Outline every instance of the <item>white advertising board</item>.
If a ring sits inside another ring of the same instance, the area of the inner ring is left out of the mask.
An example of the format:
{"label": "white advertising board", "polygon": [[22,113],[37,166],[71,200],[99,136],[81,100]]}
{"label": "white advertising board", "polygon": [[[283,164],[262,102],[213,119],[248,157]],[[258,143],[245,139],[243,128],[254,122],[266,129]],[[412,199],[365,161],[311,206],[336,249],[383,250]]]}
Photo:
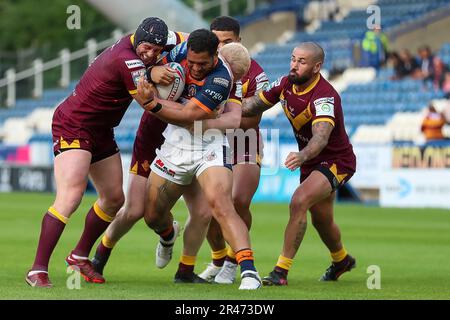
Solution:
{"label": "white advertising board", "polygon": [[385,171],[381,177],[380,200],[380,205],[386,207],[425,207],[446,208],[450,209],[450,169],[398,169]]}
{"label": "white advertising board", "polygon": [[388,145],[367,145],[357,144],[353,146],[357,161],[356,171],[350,181],[350,182],[353,187],[360,188],[379,189],[382,183],[381,178],[383,172],[391,169],[392,146]]}

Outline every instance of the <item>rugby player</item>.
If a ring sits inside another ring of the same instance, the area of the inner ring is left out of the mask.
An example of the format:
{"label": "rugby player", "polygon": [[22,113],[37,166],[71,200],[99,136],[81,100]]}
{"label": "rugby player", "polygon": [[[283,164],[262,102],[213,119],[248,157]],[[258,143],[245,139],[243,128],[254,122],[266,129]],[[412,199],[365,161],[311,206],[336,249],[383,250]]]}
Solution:
{"label": "rugby player", "polygon": [[[258,126],[261,119],[261,114],[254,117],[241,118],[240,130],[236,130],[232,136],[227,135],[233,148],[233,178],[232,195],[234,207],[239,215],[244,221],[250,231],[252,219],[250,208],[251,201],[259,183],[261,161],[262,157],[262,144],[260,144],[259,128]],[[233,283],[236,277],[237,265],[233,250],[229,247],[227,248],[219,225],[216,220],[212,219],[208,228],[207,238],[212,250],[212,261],[208,266],[199,276],[205,280],[228,284]],[[268,78],[257,62],[252,59],[249,71],[238,81],[236,95],[241,98],[253,96],[257,91],[267,88],[269,84]],[[211,21],[210,30],[215,33],[219,40],[219,48],[229,43],[237,43],[241,42],[240,33],[240,26],[237,20],[228,16],[220,16]],[[207,211],[211,210],[206,201],[198,199],[191,200],[196,206],[191,207],[191,211]],[[185,242],[184,246],[189,246],[189,242]]]}
{"label": "rugby player", "polygon": [[[153,161],[156,155],[155,150],[161,147],[164,140],[163,133],[167,126],[167,123],[159,119],[150,112],[144,112],[135,138],[133,149],[132,159],[130,167],[129,184],[125,204],[120,210],[114,220],[108,227],[98,246],[92,262],[96,271],[103,275],[104,268],[108,260],[113,249],[119,240],[131,229],[134,224],[144,216],[144,200],[146,192],[146,183],[151,171],[150,165]],[[203,123],[203,127],[207,130],[208,123],[212,127],[217,128],[221,126],[225,129],[235,127],[232,115],[230,124],[229,114],[225,113],[223,116],[217,119],[209,119]],[[164,66],[160,65],[151,69],[150,79],[155,83],[165,84],[168,80]],[[192,78],[187,78],[183,99],[189,99],[195,91],[202,87],[197,85],[198,81]],[[160,235],[162,241],[173,243],[180,230],[178,223],[174,221],[173,229],[168,230],[165,234]],[[172,246],[169,247],[165,246],[163,252],[159,249],[159,254],[165,254],[166,258],[162,260],[157,256],[157,266],[161,268],[165,267],[170,260],[172,253]],[[193,188],[189,189],[193,191],[187,192],[186,198],[186,202],[196,201],[199,196]],[[235,77],[240,77],[237,65],[235,71],[231,65],[231,70]],[[163,57],[160,64],[167,64],[167,58]],[[209,223],[210,215],[209,208],[205,214],[209,215],[207,223]],[[205,203],[205,199],[201,197],[198,201]],[[187,235],[191,229],[188,222]],[[188,196],[192,194],[192,200]],[[232,59],[231,55],[227,58]],[[196,204],[195,208],[199,208]],[[233,97],[234,93],[230,95]]]}
{"label": "rugby player", "polygon": [[170,39],[178,39],[177,35],[169,32],[166,23],[159,18],[149,17],[141,23],[134,34],[125,36],[98,56],[85,72],[72,94],[57,107],[53,116],[52,131],[55,158],[54,163],[54,173],[56,184],[56,199],[43,217],[38,247],[34,262],[25,279],[28,284],[34,287],[51,287],[48,271],[49,259],[72,213],[78,208],[90,177],[98,194],[98,199],[91,208],[86,217],[84,230],[78,243],[66,259],[66,263],[73,268],[78,270],[87,282],[104,283],[104,278],[94,270],[88,257],[91,249],[97,239],[105,230],[123,204],[124,198],[122,187],[122,168],[119,150],[114,139],[114,127],[118,125],[133,98],[143,107],[147,101],[136,95],[138,79],[145,73],[146,67],[155,63],[159,55]]}
{"label": "rugby player", "polygon": [[292,171],[301,168],[300,185],[295,191],[290,202],[290,217],[285,231],[283,248],[274,269],[268,276],[263,278],[263,285],[287,285],[287,275],[304,236],[307,224],[307,210],[311,212],[312,223],[330,252],[332,263],[319,280],[326,281],[335,281],[344,273],[355,267],[355,259],[348,254],[342,243],[340,231],[333,218],[333,207],[336,190],[349,180],[355,172],[356,158],[345,130],[340,96],[328,81],[319,73],[324,60],[324,51],[318,44],[311,42],[304,42],[295,47],[292,53],[289,75],[281,78],[270,86],[271,88],[243,101],[243,116],[254,116],[270,108],[280,101],[283,109],[292,126],[300,152],[290,152],[285,161],[286,167]]}
{"label": "rugby player", "polygon": [[[169,211],[178,199],[187,191],[194,177],[212,210],[213,217],[219,222],[225,237],[235,252],[237,260],[241,268],[241,284],[239,289],[250,290],[259,288],[261,284],[259,276],[254,266],[253,250],[251,250],[248,229],[235,210],[231,199],[232,179],[231,165],[226,162],[227,143],[225,135],[219,131],[200,133],[192,133],[181,126],[193,126],[195,121],[214,117],[216,111],[221,109],[227,100],[228,113],[237,115],[234,128],[240,126],[240,100],[231,103],[228,99],[233,83],[233,74],[230,68],[217,54],[218,40],[216,34],[204,29],[199,29],[190,34],[188,42],[177,47],[167,56],[169,61],[182,62],[187,68],[186,79],[193,79],[192,85],[186,88],[191,97],[184,105],[175,102],[158,99],[152,84],[141,79],[138,86],[138,92],[142,99],[154,100],[146,105],[147,109],[169,124],[164,133],[165,141],[152,164],[150,178],[147,188],[147,194],[144,217],[147,225],[161,235],[166,231],[173,233],[173,218]],[[172,250],[173,241],[166,242],[161,239],[157,251],[163,251],[161,265],[166,262],[165,253]],[[240,46],[246,53],[246,60],[238,77],[240,78],[249,70],[250,58],[244,47]],[[237,65],[240,60],[234,59],[229,64]],[[180,278],[181,282],[193,280]],[[192,261],[186,261],[186,265],[191,265]],[[189,260],[192,256],[184,256]]]}
{"label": "rugby player", "polygon": [[[159,148],[164,140],[162,133],[168,125],[146,111],[142,117],[134,144],[128,191],[124,207],[119,212],[106,231],[92,261],[97,271],[102,274],[112,249],[121,237],[128,232],[135,223],[143,217],[145,188],[146,181],[150,173],[150,165],[155,157],[155,149]],[[247,208],[246,214],[254,191],[250,194],[247,190],[256,190],[259,179],[259,159],[257,134],[252,141],[257,141],[251,148],[247,143],[246,148],[235,148],[235,154],[239,152],[239,165],[234,157],[233,177],[245,171],[237,169],[245,166],[250,167],[247,180],[234,177],[233,181],[241,181],[233,186],[233,198],[236,208]],[[192,264],[194,254],[204,240],[202,226],[205,222],[198,222],[198,216],[202,216],[208,219],[211,215],[211,209],[195,181],[192,187],[183,195],[191,212],[196,212],[193,218],[189,218],[184,235],[186,248],[184,256],[189,256]],[[256,62],[252,59],[249,72],[237,82],[237,95],[246,97],[253,94],[269,83],[266,75]],[[212,22],[211,29],[219,37],[219,49],[229,42],[239,42],[239,23],[231,17],[218,17]],[[216,250],[221,257],[213,261],[221,266],[224,262],[227,251],[220,228],[215,221],[219,246]],[[157,258],[157,266],[161,268],[166,266],[172,255],[172,247],[166,247],[159,251],[159,255],[165,255],[165,259]],[[174,242],[173,234],[178,234],[180,226],[175,221],[172,229],[161,236],[162,241]],[[256,116],[256,121],[250,118],[241,120],[241,126],[245,129],[257,126],[260,116]],[[159,66],[151,69],[151,78],[153,82],[160,83],[161,78],[157,78]],[[234,279],[237,267],[232,250],[228,249],[231,257],[234,261],[230,263],[234,269],[232,274]],[[195,275],[186,271],[183,278],[198,281]],[[210,126],[216,128],[220,125],[217,121],[223,121],[223,117],[219,120],[208,120]],[[183,270],[191,270],[191,264],[188,268],[181,262],[179,267]],[[220,270],[220,266],[212,270],[216,275]],[[192,83],[186,83],[187,88],[196,84]],[[162,63],[167,63],[168,59],[163,59]],[[238,211],[239,215],[243,215],[242,211]],[[243,221],[251,221],[251,217]],[[207,122],[202,126],[206,128]]]}

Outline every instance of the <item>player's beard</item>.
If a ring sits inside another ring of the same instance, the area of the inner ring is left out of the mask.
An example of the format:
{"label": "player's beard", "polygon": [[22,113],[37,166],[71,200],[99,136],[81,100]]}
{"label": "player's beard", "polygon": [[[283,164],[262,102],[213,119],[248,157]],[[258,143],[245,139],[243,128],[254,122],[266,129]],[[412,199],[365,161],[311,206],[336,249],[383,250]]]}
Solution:
{"label": "player's beard", "polygon": [[311,69],[310,72],[304,74],[300,76],[292,70],[291,70],[288,76],[288,78],[289,82],[295,85],[301,85],[306,83],[313,77],[313,73]]}

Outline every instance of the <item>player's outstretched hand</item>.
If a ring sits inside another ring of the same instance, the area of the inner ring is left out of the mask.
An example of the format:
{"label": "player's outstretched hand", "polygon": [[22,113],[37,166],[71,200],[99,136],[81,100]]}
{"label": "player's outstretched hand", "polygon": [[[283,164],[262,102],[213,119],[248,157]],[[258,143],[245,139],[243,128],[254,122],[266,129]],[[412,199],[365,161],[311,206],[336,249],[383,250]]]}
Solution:
{"label": "player's outstretched hand", "polygon": [[304,163],[306,159],[304,157],[301,152],[290,152],[286,159],[285,164],[285,165],[289,170],[293,171],[297,169]]}
{"label": "player's outstretched hand", "polygon": [[175,77],[174,74],[177,71],[167,66],[156,66],[151,69],[151,79],[155,84],[159,84],[165,86],[170,84],[174,81]]}
{"label": "player's outstretched hand", "polygon": [[157,95],[157,91],[155,87],[152,83],[147,82],[144,78],[145,77],[141,77],[138,82],[137,89],[137,94],[142,100],[146,101],[153,100]]}

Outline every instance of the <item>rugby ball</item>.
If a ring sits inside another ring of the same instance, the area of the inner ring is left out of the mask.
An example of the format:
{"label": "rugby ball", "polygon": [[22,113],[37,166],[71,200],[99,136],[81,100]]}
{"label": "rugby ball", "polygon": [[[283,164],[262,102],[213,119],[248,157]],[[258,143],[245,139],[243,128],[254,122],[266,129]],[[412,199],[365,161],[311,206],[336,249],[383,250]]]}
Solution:
{"label": "rugby ball", "polygon": [[181,95],[184,89],[185,83],[185,75],[183,67],[179,63],[171,62],[164,65],[177,71],[173,74],[175,75],[174,81],[170,84],[166,86],[156,85],[159,95],[160,99],[167,100],[176,101]]}

